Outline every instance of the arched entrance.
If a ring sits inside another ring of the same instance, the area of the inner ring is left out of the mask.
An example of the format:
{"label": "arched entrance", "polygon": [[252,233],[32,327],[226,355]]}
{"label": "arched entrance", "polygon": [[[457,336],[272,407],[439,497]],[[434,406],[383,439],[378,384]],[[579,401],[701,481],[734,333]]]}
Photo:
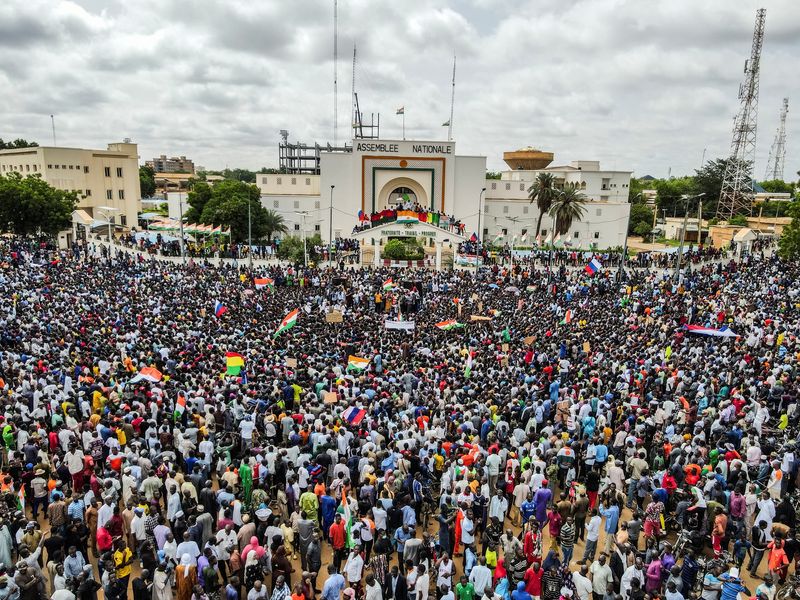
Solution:
{"label": "arched entrance", "polygon": [[417,181],[409,177],[396,177],[386,182],[381,188],[377,195],[376,202],[376,211],[380,211],[386,209],[395,209],[402,208],[406,201],[404,196],[408,198],[411,205],[418,204],[423,207],[428,207],[430,203],[428,194],[424,187]]}

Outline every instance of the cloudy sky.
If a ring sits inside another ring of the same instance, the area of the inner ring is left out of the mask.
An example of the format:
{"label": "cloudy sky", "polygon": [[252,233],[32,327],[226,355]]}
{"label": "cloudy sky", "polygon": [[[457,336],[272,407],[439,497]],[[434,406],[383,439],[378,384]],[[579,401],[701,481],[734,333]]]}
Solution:
{"label": "cloudy sky", "polygon": [[[405,105],[407,138],[446,139],[453,54],[457,55],[454,132],[458,153],[487,155],[489,169],[502,169],[502,151],[530,145],[553,151],[557,162],[598,158],[606,167],[662,176],[687,173],[700,165],[704,147],[709,158],[727,155],[744,59],[749,55],[756,8],[767,7],[766,32],[762,62],[756,176],[763,176],[783,96],[790,96],[786,178],[800,169],[800,1],[786,0],[339,0],[339,141],[349,136],[353,43],[358,47],[356,87],[363,112],[381,112],[382,138],[400,138],[402,125],[395,108]],[[55,114],[59,145],[98,147],[128,136],[138,143],[142,161],[158,154],[185,154],[207,168],[276,166],[279,130],[288,129],[291,141],[333,141],[333,0],[2,0],[0,8],[0,138],[23,137],[51,144],[50,113]]]}

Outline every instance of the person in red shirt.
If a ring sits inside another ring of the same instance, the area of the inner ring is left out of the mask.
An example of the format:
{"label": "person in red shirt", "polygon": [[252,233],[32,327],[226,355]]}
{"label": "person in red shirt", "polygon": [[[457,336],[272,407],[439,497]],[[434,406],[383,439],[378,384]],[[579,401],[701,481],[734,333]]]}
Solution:
{"label": "person in red shirt", "polygon": [[541,582],[544,571],[538,562],[534,562],[526,571],[524,575],[524,579],[526,592],[535,598],[541,597]]}
{"label": "person in red shirt", "polygon": [[111,551],[113,544],[113,539],[111,533],[104,527],[98,527],[96,536],[97,542],[97,549],[99,556],[106,552]]}
{"label": "person in red shirt", "polygon": [[333,561],[338,573],[340,570],[342,561],[344,560],[346,553],[346,534],[345,525],[342,519],[341,514],[337,513],[334,519],[334,523],[330,526],[329,533],[329,537],[333,552]]}

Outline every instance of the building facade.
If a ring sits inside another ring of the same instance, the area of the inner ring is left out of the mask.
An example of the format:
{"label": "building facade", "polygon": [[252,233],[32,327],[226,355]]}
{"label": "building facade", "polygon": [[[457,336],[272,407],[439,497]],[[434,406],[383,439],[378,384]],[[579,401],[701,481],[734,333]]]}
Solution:
{"label": "building facade", "polygon": [[[491,241],[502,235],[503,242],[510,242],[517,235],[517,246],[533,245],[536,235],[535,229],[539,212],[535,203],[530,203],[528,191],[540,171],[554,174],[556,188],[575,185],[587,198],[585,218],[573,224],[563,241],[576,248],[604,249],[623,245],[629,214],[628,195],[631,171],[603,171],[597,161],[575,161],[563,166],[547,167],[549,160],[538,163],[544,167],[536,170],[509,170],[501,173],[501,179],[486,179],[486,156],[457,156],[455,142],[379,140],[354,139],[351,152],[321,152],[321,174],[257,174],[256,185],[261,189],[263,206],[283,216],[292,235],[319,233],[323,239],[351,236],[360,210],[367,215],[398,206],[406,197],[425,209],[451,215],[465,224],[465,237],[480,230],[484,239]],[[546,213],[541,221],[541,240],[552,234],[553,221]],[[516,166],[521,164],[518,150],[513,154]],[[481,206],[480,229],[478,225],[478,202]],[[536,151],[538,156],[553,155]]]}
{"label": "building facade", "polygon": [[135,227],[141,199],[137,145],[129,142],[109,143],[106,150],[101,150],[43,146],[6,150],[0,150],[0,174],[5,175],[16,171],[24,176],[39,175],[51,186],[61,189],[78,192],[78,209],[97,221],[111,219],[113,223],[127,227]]}
{"label": "building facade", "polygon": [[145,162],[146,166],[151,167],[157,173],[184,173],[195,174],[195,167],[193,161],[184,156],[174,157],[168,157],[162,154],[161,156]]}

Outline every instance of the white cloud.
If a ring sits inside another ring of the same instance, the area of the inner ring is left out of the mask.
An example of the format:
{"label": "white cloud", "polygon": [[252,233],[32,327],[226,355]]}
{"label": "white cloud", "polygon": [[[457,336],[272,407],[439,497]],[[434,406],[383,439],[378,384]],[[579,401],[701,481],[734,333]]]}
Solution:
{"label": "white cloud", "polygon": [[[357,88],[364,113],[380,112],[383,137],[399,137],[401,122],[394,109],[405,105],[407,135],[441,140],[449,110],[452,55],[458,55],[454,134],[460,154],[486,154],[490,168],[502,168],[501,152],[530,144],[556,152],[556,161],[597,158],[610,167],[660,175],[689,172],[698,166],[704,147],[710,158],[726,154],[744,60],[749,54],[755,11],[762,3],[768,9],[762,66],[757,175],[762,173],[777,122],[781,98],[790,96],[786,175],[800,168],[800,114],[796,67],[800,46],[800,4],[793,0],[740,1],[640,0],[339,0],[339,140],[349,137],[352,46],[358,44]],[[332,0],[263,1],[91,0],[7,0],[0,4],[0,137],[50,141],[49,114],[56,114],[60,142],[75,146],[100,146],[128,135],[139,143],[142,160],[158,154],[184,154],[209,167],[277,165],[278,130],[288,128],[292,140],[332,142]]]}

